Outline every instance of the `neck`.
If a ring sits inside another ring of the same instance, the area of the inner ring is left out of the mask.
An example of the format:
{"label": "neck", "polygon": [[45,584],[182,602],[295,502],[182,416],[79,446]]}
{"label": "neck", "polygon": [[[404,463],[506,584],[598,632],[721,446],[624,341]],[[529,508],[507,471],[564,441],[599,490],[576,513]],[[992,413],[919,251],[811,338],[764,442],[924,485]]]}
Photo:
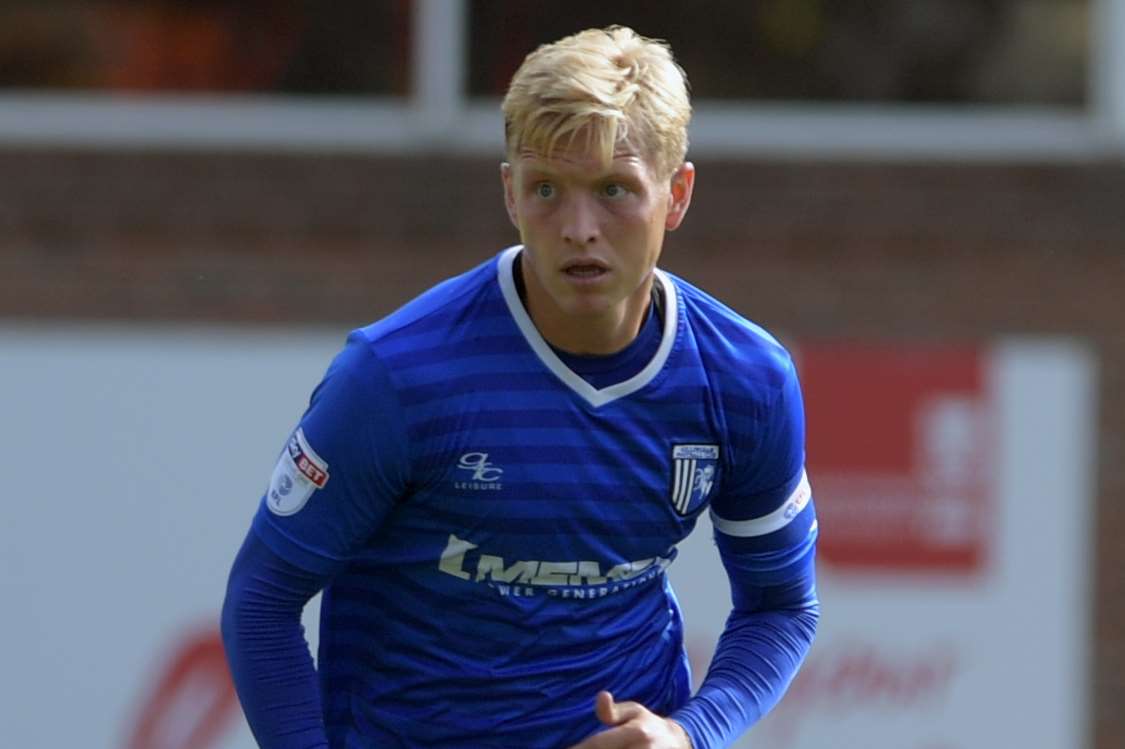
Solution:
{"label": "neck", "polygon": [[586,315],[569,314],[554,305],[545,290],[537,287],[532,273],[522,266],[516,276],[522,280],[521,297],[530,317],[540,334],[550,345],[569,353],[581,355],[611,355],[622,350],[635,340],[651,306],[651,293],[654,275],[650,275],[635,293],[621,303],[603,312]]}

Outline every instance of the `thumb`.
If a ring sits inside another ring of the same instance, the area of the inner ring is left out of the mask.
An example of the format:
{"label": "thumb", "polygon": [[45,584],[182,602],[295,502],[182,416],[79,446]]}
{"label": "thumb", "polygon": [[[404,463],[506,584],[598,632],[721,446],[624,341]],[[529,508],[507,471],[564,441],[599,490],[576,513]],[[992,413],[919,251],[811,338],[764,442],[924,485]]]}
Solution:
{"label": "thumb", "polygon": [[608,726],[615,726],[620,722],[617,707],[612,694],[607,691],[602,691],[597,694],[595,711],[596,715],[601,722]]}
{"label": "thumb", "polygon": [[645,708],[637,702],[628,701],[617,703],[610,692],[602,691],[597,694],[595,711],[598,718],[608,726],[618,726],[642,715],[646,712]]}

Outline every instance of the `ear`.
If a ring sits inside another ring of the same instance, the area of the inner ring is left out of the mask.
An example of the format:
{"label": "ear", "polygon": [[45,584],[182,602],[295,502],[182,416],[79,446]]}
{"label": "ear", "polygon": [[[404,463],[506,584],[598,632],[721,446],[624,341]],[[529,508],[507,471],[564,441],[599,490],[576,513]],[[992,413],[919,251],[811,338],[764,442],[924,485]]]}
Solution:
{"label": "ear", "polygon": [[684,162],[671,177],[670,184],[669,206],[665,222],[665,228],[670,231],[679,227],[683,220],[690,205],[695,181],[695,166],[690,162]]}
{"label": "ear", "polygon": [[516,207],[512,168],[510,163],[506,162],[502,162],[500,166],[500,171],[504,192],[505,206],[511,222],[515,228],[519,229],[518,213]]}

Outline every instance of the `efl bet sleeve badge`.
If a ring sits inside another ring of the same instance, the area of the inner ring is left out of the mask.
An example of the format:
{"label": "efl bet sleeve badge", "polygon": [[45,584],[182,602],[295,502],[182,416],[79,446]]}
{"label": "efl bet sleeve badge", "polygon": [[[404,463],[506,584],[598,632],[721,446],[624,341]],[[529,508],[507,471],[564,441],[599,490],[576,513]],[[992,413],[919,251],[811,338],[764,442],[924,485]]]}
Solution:
{"label": "efl bet sleeve badge", "polygon": [[315,453],[306,440],[302,429],[298,428],[291,437],[274,470],[267,494],[267,505],[274,514],[281,516],[292,515],[302,509],[314,491],[324,487],[329,477],[327,463]]}

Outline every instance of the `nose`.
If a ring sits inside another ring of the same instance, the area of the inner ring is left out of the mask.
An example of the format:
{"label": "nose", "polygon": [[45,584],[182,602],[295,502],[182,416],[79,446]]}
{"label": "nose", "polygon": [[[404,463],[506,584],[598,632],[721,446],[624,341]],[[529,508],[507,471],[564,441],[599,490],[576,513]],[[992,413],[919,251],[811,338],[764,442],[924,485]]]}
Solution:
{"label": "nose", "polygon": [[562,238],[567,244],[585,245],[595,243],[600,236],[597,207],[591,197],[584,194],[575,194],[570,196],[564,207],[561,225]]}

